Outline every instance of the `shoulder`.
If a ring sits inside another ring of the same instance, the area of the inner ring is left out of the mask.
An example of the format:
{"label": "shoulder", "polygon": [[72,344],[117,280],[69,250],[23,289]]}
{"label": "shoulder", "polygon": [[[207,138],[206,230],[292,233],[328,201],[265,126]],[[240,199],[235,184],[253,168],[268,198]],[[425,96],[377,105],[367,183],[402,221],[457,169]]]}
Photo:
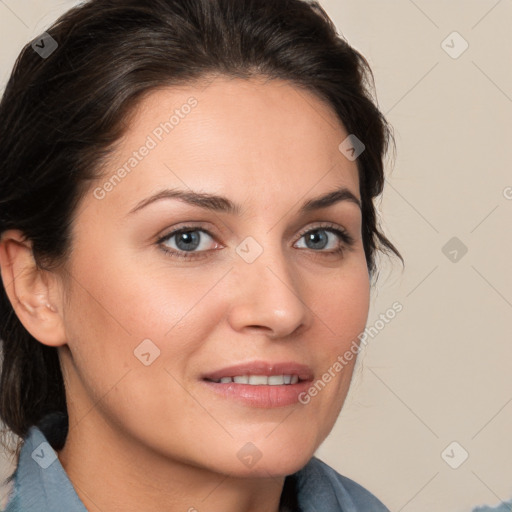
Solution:
{"label": "shoulder", "polygon": [[[72,512],[88,512],[81,501],[61,464],[56,451],[60,434],[56,431],[58,416],[54,416],[46,421],[30,427],[21,447],[18,463],[14,475],[14,486],[9,493],[8,498],[4,512],[55,512],[59,511]],[[50,425],[52,429],[48,429]]]}
{"label": "shoulder", "polygon": [[325,512],[345,511],[356,512],[389,512],[388,508],[374,495],[356,482],[340,474],[318,458],[313,457],[303,469],[296,473],[299,504],[304,511],[312,510],[321,505]]}
{"label": "shoulder", "polygon": [[505,502],[501,504],[496,507],[492,508],[488,506],[480,506],[472,510],[474,511],[471,512],[510,512],[512,509],[512,501],[510,501],[505,503]]}

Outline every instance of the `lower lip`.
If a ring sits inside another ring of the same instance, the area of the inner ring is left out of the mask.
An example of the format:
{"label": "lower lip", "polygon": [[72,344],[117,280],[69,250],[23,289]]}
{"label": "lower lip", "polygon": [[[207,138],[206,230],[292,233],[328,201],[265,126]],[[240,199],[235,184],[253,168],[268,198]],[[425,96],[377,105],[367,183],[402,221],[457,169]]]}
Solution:
{"label": "lower lip", "polygon": [[302,381],[295,384],[281,385],[252,385],[236,383],[218,383],[204,380],[202,381],[210,390],[227,398],[232,399],[253,407],[266,408],[272,408],[288,406],[299,402],[299,395],[310,387],[310,381]]}

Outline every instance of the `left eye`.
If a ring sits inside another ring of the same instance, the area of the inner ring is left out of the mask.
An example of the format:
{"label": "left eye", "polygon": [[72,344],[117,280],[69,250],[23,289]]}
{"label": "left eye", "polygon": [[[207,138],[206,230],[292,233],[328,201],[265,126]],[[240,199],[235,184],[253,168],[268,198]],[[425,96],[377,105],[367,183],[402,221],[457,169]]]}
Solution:
{"label": "left eye", "polygon": [[[343,237],[343,233],[339,230],[332,228],[316,228],[308,231],[301,236],[301,240],[303,237],[306,241],[312,245],[305,247],[309,249],[320,250],[330,249],[335,250],[339,247],[339,239]],[[329,240],[329,233],[331,236],[331,247],[327,247]]]}

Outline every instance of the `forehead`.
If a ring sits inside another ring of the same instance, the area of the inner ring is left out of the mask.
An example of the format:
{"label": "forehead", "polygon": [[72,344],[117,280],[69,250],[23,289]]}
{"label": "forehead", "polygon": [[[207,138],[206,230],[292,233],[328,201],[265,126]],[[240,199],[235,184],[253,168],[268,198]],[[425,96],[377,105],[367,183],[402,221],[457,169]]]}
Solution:
{"label": "forehead", "polygon": [[[257,78],[246,79],[219,77],[210,82],[187,86],[161,88],[147,94],[130,117],[128,128],[100,181],[100,185],[108,180],[116,182],[109,194],[108,201],[117,201],[124,209],[129,208],[137,198],[163,187],[176,187],[222,193],[227,196],[239,196],[243,185],[246,198],[267,196],[270,206],[275,199],[271,191],[282,191],[285,186],[289,195],[298,199],[314,189],[321,192],[342,185],[348,187],[359,197],[357,164],[347,159],[339,150],[339,145],[348,135],[332,108],[313,94],[286,81]],[[110,180],[122,167],[122,180]]]}

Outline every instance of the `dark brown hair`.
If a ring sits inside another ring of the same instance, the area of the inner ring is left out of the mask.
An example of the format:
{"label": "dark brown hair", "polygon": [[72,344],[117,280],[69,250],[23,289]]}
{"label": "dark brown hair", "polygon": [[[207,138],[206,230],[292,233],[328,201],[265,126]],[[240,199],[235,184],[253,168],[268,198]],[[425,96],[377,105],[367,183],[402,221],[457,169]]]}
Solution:
{"label": "dark brown hair", "polygon": [[[50,55],[43,58],[29,42],[19,55],[0,104],[0,234],[9,229],[20,229],[31,243],[38,267],[49,270],[62,264],[69,256],[72,245],[72,221],[78,204],[90,188],[91,181],[99,177],[99,169],[129,125],[127,120],[144,95],[158,87],[192,84],[209,77],[222,76],[245,78],[256,76],[285,80],[315,94],[332,108],[348,132],[364,142],[365,150],[357,159],[363,215],[362,236],[369,273],[374,278],[376,251],[399,253],[380,230],[373,200],[382,193],[384,182],[383,159],[392,138],[390,128],[372,98],[373,77],[367,61],[338,34],[333,23],[318,3],[304,0],[90,0],[68,11],[46,31],[59,45]],[[0,290],[0,337],[3,343],[3,360],[0,381],[0,418],[12,433],[22,437],[49,412],[67,413],[64,386],[56,348],[45,346],[30,335],[18,319],[2,286]]]}

